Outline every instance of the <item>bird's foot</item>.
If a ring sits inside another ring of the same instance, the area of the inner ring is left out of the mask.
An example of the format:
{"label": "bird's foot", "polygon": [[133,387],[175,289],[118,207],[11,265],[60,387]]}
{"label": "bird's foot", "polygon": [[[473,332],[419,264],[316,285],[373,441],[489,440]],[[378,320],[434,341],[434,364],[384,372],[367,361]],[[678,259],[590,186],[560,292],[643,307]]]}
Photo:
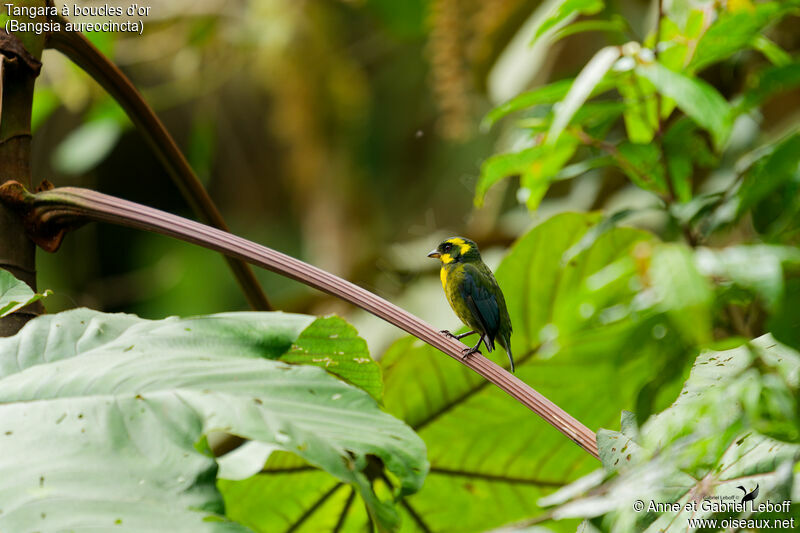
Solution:
{"label": "bird's foot", "polygon": [[462,359],[464,359],[471,355],[475,353],[481,354],[481,353],[480,349],[476,346],[474,347],[468,347],[463,349],[462,352]]}
{"label": "bird's foot", "polygon": [[448,338],[457,338],[457,336],[447,330],[441,330],[438,332]]}

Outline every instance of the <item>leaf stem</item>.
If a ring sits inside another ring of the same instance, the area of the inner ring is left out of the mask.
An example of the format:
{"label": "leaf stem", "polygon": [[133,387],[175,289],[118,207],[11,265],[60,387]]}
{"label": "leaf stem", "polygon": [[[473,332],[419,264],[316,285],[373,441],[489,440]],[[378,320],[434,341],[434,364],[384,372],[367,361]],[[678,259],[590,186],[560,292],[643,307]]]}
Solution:
{"label": "leaf stem", "polygon": [[471,369],[533,411],[595,458],[599,458],[595,434],[574,418],[521,380],[478,353],[462,359],[463,344],[441,334],[430,325],[399,307],[356,285],[318,268],[271,249],[223,231],[165,212],[93,191],[79,188],[62,188],[31,194],[18,183],[10,182],[0,187],[0,200],[19,213],[24,219],[33,239],[55,249],[68,228],[90,221],[106,222],[158,233],[172,237],[223,253],[298,281],[351,303],[396,326],[432,346]]}
{"label": "leaf stem", "polygon": [[[63,30],[48,35],[47,46],[60,52],[81,68],[103,87],[120,105],[143,136],[165,168],[185,199],[199,219],[217,228],[227,231],[227,226],[218,209],[166,128],[129,79],[81,33]],[[251,307],[257,310],[270,310],[271,306],[261,286],[249,265],[239,259],[225,257]],[[65,28],[68,20],[59,16],[60,28]]]}

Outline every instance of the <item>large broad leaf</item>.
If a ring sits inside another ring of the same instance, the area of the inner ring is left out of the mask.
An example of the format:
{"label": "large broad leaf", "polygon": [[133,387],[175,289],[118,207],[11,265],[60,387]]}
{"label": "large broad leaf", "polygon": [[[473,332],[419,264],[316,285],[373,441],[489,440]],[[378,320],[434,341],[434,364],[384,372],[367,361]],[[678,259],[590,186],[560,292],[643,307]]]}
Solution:
{"label": "large broad leaf", "polygon": [[655,62],[636,66],[637,74],[652,83],[660,93],[674,100],[678,107],[704,129],[708,130],[714,140],[715,145],[719,148],[723,146],[729,136],[732,125],[732,109],[726,101],[715,88],[703,81],[672,70],[659,63]]}
{"label": "large broad leaf", "polygon": [[15,278],[10,272],[0,269],[0,318],[7,316],[30,304],[50,295],[53,292],[48,290],[40,294],[35,293],[27,284]]}
{"label": "large broad leaf", "polygon": [[[691,375],[675,404],[650,420],[638,431],[629,422],[622,432],[601,431],[597,436],[605,468],[546,500],[545,504],[563,503],[555,514],[562,517],[589,517],[601,531],[630,531],[677,532],[697,529],[701,525],[689,526],[689,519],[717,519],[717,525],[706,524],[710,531],[724,529],[721,523],[724,518],[790,519],[788,505],[771,513],[733,508],[718,513],[713,506],[723,503],[740,502],[744,494],[760,488],[754,504],[780,504],[791,498],[795,465],[800,455],[798,417],[798,373],[800,369],[800,354],[779,344],[767,334],[746,346],[723,352],[708,351],[698,357]],[[636,507],[640,500],[644,509]],[[662,504],[657,510],[652,504]]]}
{"label": "large broad leaf", "polygon": [[[268,444],[292,454],[354,488],[367,503],[372,520],[385,529],[398,524],[390,494],[375,495],[366,470],[375,461],[396,481],[397,495],[418,490],[426,470],[424,445],[405,424],[382,412],[370,395],[311,366],[286,364],[278,358],[334,355],[364,359],[361,349],[349,354],[336,336],[347,339],[353,331],[340,320],[338,326],[329,318],[316,323],[313,317],[275,313],[247,313],[149,321],[129,315],[108,315],[84,309],[32,320],[17,336],[0,340],[0,426],[5,460],[0,466],[0,529],[6,531],[113,529],[120,527],[132,531],[245,531],[225,518],[222,497],[216,488],[217,463],[207,450],[204,436],[211,431],[223,431]],[[341,365],[342,376],[354,383],[373,381]]]}

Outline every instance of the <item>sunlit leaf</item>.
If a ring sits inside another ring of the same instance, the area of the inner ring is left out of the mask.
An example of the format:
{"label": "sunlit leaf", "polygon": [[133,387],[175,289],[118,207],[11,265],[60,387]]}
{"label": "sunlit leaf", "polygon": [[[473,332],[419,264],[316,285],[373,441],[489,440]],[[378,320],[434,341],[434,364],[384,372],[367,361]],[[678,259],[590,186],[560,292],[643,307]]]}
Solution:
{"label": "sunlit leaf", "polygon": [[626,109],[624,113],[624,118],[628,139],[633,143],[649,143],[653,138],[658,127],[656,91],[651,83],[630,73],[621,77],[617,87],[626,105]]}

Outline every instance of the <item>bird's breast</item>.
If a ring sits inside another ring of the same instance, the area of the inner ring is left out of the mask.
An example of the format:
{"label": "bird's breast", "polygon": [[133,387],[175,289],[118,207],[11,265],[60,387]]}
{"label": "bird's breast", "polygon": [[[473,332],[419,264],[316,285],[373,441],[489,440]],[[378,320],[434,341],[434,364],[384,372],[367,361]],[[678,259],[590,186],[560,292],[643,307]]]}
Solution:
{"label": "bird's breast", "polygon": [[447,292],[447,276],[448,272],[447,271],[443,266],[440,270],[440,277],[442,284],[443,289]]}

